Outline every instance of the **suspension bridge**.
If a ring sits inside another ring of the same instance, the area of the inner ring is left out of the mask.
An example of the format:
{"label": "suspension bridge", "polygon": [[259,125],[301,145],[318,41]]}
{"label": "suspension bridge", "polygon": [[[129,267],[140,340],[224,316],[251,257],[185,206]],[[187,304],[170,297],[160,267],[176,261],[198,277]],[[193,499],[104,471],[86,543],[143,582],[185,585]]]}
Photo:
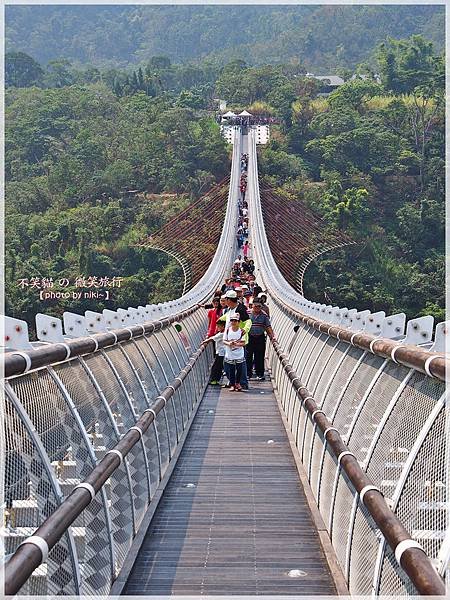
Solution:
{"label": "suspension bridge", "polygon": [[[305,210],[276,211],[286,201],[258,179],[255,130],[235,126],[230,177],[143,245],[169,252],[183,265],[184,295],[170,302],[84,315],[64,314],[64,323],[43,314],[36,317],[37,342],[29,342],[25,323],[6,318],[4,401],[4,496],[3,500],[4,588],[6,595],[349,595],[390,596],[445,595],[449,577],[448,425],[446,415],[447,323],[435,325],[429,315],[406,322],[405,316],[313,303],[302,295],[305,267],[319,254],[353,242],[344,236],[321,237],[320,224]],[[230,272],[235,257],[241,153],[249,153],[247,199],[249,207],[250,245],[259,284],[267,290],[276,339],[267,350],[268,381],[255,383],[245,395],[207,386],[213,355],[211,344],[201,345],[207,326],[204,305]],[[202,230],[210,255],[195,246],[195,228],[204,207],[215,212],[211,233]]]}

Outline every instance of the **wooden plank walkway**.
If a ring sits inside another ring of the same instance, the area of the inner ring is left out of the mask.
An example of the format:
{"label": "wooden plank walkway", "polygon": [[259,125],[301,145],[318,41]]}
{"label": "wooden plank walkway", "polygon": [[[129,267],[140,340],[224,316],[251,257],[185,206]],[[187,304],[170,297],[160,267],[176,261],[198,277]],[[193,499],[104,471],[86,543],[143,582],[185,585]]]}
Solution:
{"label": "wooden plank walkway", "polygon": [[[336,595],[336,590],[307,504],[270,382],[251,382],[250,391],[241,393],[210,387],[205,394],[173,473],[151,523],[124,590],[123,595],[161,595],[165,594],[216,595],[232,594],[253,595]],[[300,578],[292,578],[287,573],[293,569],[301,570]]]}

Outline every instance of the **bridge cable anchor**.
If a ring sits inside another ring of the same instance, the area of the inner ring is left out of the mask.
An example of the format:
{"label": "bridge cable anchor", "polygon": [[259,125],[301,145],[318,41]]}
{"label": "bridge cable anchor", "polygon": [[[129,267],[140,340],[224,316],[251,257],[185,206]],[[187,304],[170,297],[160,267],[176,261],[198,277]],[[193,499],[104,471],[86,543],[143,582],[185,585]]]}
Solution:
{"label": "bridge cable anchor", "polygon": [[66,352],[66,356],[65,360],[67,360],[71,355],[71,350],[68,344],[60,342],[58,342],[57,345],[62,346],[65,348]]}
{"label": "bridge cable anchor", "polygon": [[315,401],[315,399],[311,396],[306,396],[306,397],[302,399],[302,401],[303,405],[306,401],[311,400]]}
{"label": "bridge cable anchor", "polygon": [[143,432],[141,428],[137,426],[134,426],[130,427],[129,431],[134,430],[138,432],[141,440],[143,437]]}
{"label": "bridge cable anchor", "polygon": [[379,341],[380,338],[376,338],[374,339],[370,342],[369,349],[372,354],[375,354],[375,351],[373,350],[373,346],[375,342]]}
{"label": "bridge cable anchor", "polygon": [[358,332],[356,332],[351,336],[350,340],[350,344],[354,346],[355,345],[353,341],[353,339],[355,336],[360,334],[359,330]]}
{"label": "bridge cable anchor", "polygon": [[150,408],[149,408],[145,410],[143,414],[148,413],[146,412],[153,414],[154,418],[155,421],[157,416],[154,410]]}
{"label": "bridge cable anchor", "polygon": [[355,459],[355,454],[348,450],[340,453],[337,460],[338,462],[338,466],[341,466],[341,462],[343,457],[346,456],[353,456]]}
{"label": "bridge cable anchor", "polygon": [[436,355],[434,355],[427,358],[424,365],[424,369],[427,375],[431,377],[433,377],[433,375],[430,370],[430,366],[433,360],[437,359],[438,358],[443,358],[443,357]]}
{"label": "bridge cable anchor", "polygon": [[[164,401],[164,406],[166,406],[167,402],[166,398],[165,397],[160,395],[160,396],[157,397],[156,400],[161,399]],[[149,410],[151,410],[150,408]]]}
{"label": "bridge cable anchor", "polygon": [[316,409],[316,411],[315,409],[311,415],[311,419],[314,420],[315,415],[319,413],[321,413],[325,415],[324,411],[320,409]]}
{"label": "bridge cable anchor", "polygon": [[390,355],[391,360],[397,364],[399,364],[397,360],[396,362],[395,355],[396,351],[403,346],[399,345],[398,345],[393,348],[392,349]]}
{"label": "bridge cable anchor", "polygon": [[95,347],[94,352],[98,350],[99,344],[98,345],[98,340],[92,336],[89,336],[89,340],[90,339],[95,343]]}
{"label": "bridge cable anchor", "polygon": [[22,373],[23,374],[27,373],[31,368],[31,360],[30,356],[26,353],[21,351],[14,351],[14,352],[10,354],[14,355],[18,355],[24,358],[26,364],[25,369]]}
{"label": "bridge cable anchor", "polygon": [[324,437],[326,438],[327,433],[330,431],[335,431],[339,433],[337,428],[332,426],[331,426],[327,428],[326,428],[323,433]]}

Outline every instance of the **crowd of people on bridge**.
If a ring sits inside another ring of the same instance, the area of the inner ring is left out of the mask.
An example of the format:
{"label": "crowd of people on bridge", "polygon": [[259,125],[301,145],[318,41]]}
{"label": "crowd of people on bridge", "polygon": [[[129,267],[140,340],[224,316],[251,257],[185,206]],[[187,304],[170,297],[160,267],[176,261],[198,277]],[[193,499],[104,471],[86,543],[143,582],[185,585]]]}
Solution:
{"label": "crowd of people on bridge", "polygon": [[[243,202],[245,201],[245,195],[247,187],[247,177],[245,172],[242,172],[240,178],[240,191]],[[245,210],[242,207],[241,211]]]}
{"label": "crowd of people on bridge", "polygon": [[[216,290],[211,304],[204,305],[208,310],[208,330],[203,344],[213,342],[215,346],[215,360],[211,370],[210,385],[220,385],[224,372],[229,382],[221,386],[233,391],[248,390],[250,380],[265,381],[264,364],[267,336],[275,341],[270,319],[270,311],[267,305],[267,296],[256,281],[254,260],[250,257],[248,204],[245,200],[246,176],[248,165],[248,155],[241,155],[241,176],[239,188],[237,235],[238,255],[231,270],[230,276],[226,278],[220,289]],[[241,181],[245,181],[244,190]]]}

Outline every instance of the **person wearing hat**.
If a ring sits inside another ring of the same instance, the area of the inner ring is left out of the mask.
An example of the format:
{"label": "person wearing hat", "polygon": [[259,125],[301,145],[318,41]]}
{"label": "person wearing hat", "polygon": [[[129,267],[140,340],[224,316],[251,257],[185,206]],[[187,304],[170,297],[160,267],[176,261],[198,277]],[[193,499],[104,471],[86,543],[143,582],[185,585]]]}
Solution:
{"label": "person wearing hat", "polygon": [[224,294],[220,296],[220,304],[222,311],[222,315],[226,313],[228,311],[228,307],[226,301],[225,296]]}
{"label": "person wearing hat", "polygon": [[245,333],[243,329],[239,327],[240,319],[240,315],[236,312],[230,312],[229,317],[229,324],[225,329],[223,336],[223,341],[225,348],[225,352],[224,365],[226,374],[230,384],[230,391],[242,391],[240,382],[242,377],[242,370],[245,363],[245,355],[244,348],[245,344],[244,337]]}
{"label": "person wearing hat", "polygon": [[[240,320],[239,327],[244,330],[244,334],[243,338],[246,345],[248,342],[248,333],[251,327],[252,323],[246,308],[245,305],[238,302],[237,292],[233,290],[230,290],[225,293],[225,301],[229,311],[218,320],[225,320],[226,324],[225,329],[229,326],[230,316],[233,312],[239,314]],[[240,382],[242,389],[248,389],[247,366],[247,362],[242,365]]]}
{"label": "person wearing hat", "polygon": [[249,332],[247,350],[247,355],[246,359],[248,376],[252,377],[253,362],[255,365],[256,379],[259,381],[264,381],[264,362],[266,343],[266,334],[273,340],[275,340],[269,317],[262,311],[261,300],[254,297],[252,313],[250,319],[252,324]]}
{"label": "person wearing hat", "polygon": [[266,294],[262,293],[259,293],[257,297],[261,302],[261,305],[262,311],[266,313],[269,318],[270,318],[270,310],[266,303],[267,299],[267,298]]}
{"label": "person wearing hat", "polygon": [[[242,324],[250,320],[247,310],[243,304],[239,303],[238,298],[238,294],[236,290],[228,290],[225,294],[225,301],[229,309],[229,313],[227,313],[227,326],[229,321],[229,314],[235,312],[239,314],[240,320]],[[251,321],[249,324],[248,331],[251,326]]]}

